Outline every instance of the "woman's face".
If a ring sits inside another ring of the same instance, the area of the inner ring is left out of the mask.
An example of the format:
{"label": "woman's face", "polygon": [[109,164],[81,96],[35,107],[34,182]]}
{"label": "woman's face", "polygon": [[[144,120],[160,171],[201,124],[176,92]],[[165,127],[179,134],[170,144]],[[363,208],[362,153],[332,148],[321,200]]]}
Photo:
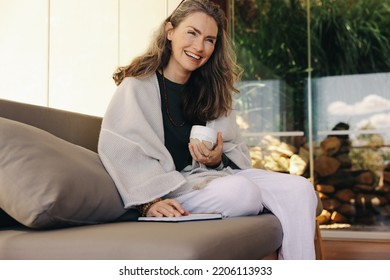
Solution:
{"label": "woman's face", "polygon": [[192,72],[206,63],[213,53],[217,37],[218,29],[216,22],[213,18],[201,12],[197,12],[188,16],[175,28],[173,28],[171,23],[167,23],[166,29],[167,33],[167,38],[171,41],[172,49],[172,54],[168,64],[164,72],[167,76],[168,79],[178,83],[185,83],[189,78]]}

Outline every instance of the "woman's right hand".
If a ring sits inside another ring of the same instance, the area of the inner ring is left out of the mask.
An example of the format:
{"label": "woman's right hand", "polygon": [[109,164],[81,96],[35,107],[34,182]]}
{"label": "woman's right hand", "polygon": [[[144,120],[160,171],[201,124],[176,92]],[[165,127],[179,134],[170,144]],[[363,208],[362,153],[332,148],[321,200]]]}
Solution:
{"label": "woman's right hand", "polygon": [[147,217],[171,217],[186,216],[190,213],[186,211],[177,200],[173,199],[164,199],[159,201],[158,201],[151,205],[148,210],[146,214]]}
{"label": "woman's right hand", "polygon": [[199,142],[194,144],[190,143],[189,144],[189,150],[191,155],[194,160],[207,166],[217,166],[221,163],[222,159],[223,147],[223,142],[222,133],[218,131],[216,146],[211,150],[209,150],[203,142]]}

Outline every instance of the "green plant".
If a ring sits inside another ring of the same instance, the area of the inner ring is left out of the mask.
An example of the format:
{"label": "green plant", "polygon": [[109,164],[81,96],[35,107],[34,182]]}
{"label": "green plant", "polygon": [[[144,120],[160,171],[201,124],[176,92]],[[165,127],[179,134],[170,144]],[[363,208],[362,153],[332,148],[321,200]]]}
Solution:
{"label": "green plant", "polygon": [[323,0],[312,6],[311,15],[312,43],[312,57],[314,72],[314,76],[323,76],[353,74],[384,72],[388,72],[390,68],[390,0]]}
{"label": "green plant", "polygon": [[234,9],[234,39],[239,63],[244,66],[243,80],[276,79],[284,80],[287,86],[283,93],[284,104],[282,110],[289,113],[282,121],[281,127],[285,130],[303,130],[305,121],[305,81],[308,75],[307,20],[307,5],[310,1],[310,12],[312,77],[317,77],[363,73],[389,72],[390,66],[390,0],[236,0],[232,0]]}

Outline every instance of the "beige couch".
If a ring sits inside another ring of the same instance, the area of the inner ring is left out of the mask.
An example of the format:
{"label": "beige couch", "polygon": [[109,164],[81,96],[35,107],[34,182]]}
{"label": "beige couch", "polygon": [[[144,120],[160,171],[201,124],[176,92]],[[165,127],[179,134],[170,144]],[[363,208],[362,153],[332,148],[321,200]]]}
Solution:
{"label": "beige couch", "polygon": [[65,111],[4,100],[0,101],[0,259],[173,259],[269,259],[276,258],[276,253],[281,244],[283,233],[278,219],[270,213],[248,217],[228,218],[220,220],[176,223],[137,222],[137,213],[133,210],[125,211],[113,183],[98,159],[96,152],[101,122],[101,118]]}

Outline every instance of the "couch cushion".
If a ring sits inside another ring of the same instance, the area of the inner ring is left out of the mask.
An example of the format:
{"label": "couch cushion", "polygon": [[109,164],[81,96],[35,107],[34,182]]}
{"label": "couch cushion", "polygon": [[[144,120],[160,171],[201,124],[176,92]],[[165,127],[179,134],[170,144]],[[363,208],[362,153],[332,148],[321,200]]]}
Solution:
{"label": "couch cushion", "polygon": [[131,222],[111,223],[44,231],[18,230],[10,230],[0,231],[0,259],[62,259],[79,260],[83,259],[94,260],[177,260],[198,259],[202,260],[213,259],[219,260],[232,259],[261,259],[278,249],[281,245],[283,233],[279,220],[273,214],[262,214],[257,216],[226,218],[221,220],[197,221],[178,223],[152,222]]}
{"label": "couch cushion", "polygon": [[114,220],[125,213],[121,199],[111,178],[104,168],[97,154],[91,151],[63,140],[43,130],[18,122],[0,118],[0,206],[5,212],[23,225],[33,228],[45,228],[100,223]]}
{"label": "couch cushion", "polygon": [[99,117],[68,111],[47,107],[17,102],[9,100],[0,99],[0,117],[6,118],[33,126],[49,132],[58,137],[72,143],[86,148],[95,152],[97,152],[98,142],[101,126],[102,118]]}

